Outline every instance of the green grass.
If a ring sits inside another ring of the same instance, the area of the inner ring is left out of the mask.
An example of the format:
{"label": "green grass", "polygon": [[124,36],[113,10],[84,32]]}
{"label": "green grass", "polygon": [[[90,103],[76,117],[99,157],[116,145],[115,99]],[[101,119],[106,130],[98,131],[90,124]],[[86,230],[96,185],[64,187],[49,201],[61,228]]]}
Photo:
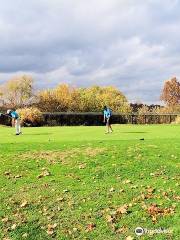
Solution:
{"label": "green grass", "polygon": [[[15,136],[12,128],[0,127],[0,239],[16,239],[41,240],[56,239],[60,240],[71,239],[90,239],[94,240],[125,239],[130,236],[134,239],[139,239],[134,233],[134,229],[139,226],[154,230],[162,227],[172,232],[168,234],[143,235],[140,239],[169,239],[176,240],[180,235],[179,228],[180,224],[178,200],[179,180],[180,138],[180,126],[176,125],[115,125],[113,134],[105,135],[103,127],[57,127],[27,128],[23,129],[23,135]],[[147,211],[153,204],[157,204],[158,210],[153,209],[152,215]],[[119,212],[122,208],[124,213]],[[144,141],[139,140],[144,137]]]}

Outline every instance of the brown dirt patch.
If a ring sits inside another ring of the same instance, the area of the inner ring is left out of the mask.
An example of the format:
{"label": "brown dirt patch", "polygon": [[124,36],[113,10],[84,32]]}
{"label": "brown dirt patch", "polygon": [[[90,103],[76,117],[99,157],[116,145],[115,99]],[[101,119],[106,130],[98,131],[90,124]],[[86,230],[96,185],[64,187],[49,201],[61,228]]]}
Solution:
{"label": "brown dirt patch", "polygon": [[105,152],[105,148],[95,148],[90,147],[86,148],[82,148],[84,149],[76,148],[68,150],[60,151],[39,151],[23,153],[21,156],[21,159],[25,159],[40,160],[45,160],[51,163],[60,162],[64,163],[69,159],[71,159],[77,156],[84,155],[82,156],[94,157],[100,154]]}

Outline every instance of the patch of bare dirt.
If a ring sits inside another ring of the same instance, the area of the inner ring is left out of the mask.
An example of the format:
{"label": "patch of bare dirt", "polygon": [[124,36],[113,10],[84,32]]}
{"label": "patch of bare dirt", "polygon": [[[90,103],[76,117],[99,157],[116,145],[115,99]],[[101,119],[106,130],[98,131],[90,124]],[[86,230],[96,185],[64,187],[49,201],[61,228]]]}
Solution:
{"label": "patch of bare dirt", "polygon": [[23,153],[21,156],[21,159],[28,159],[41,160],[45,160],[51,163],[54,163],[59,162],[64,163],[69,159],[71,159],[77,156],[81,155],[85,156],[94,157],[100,154],[105,152],[105,148],[95,148],[89,147],[87,148],[82,148],[84,149],[77,148],[68,150],[60,151],[39,151]]}

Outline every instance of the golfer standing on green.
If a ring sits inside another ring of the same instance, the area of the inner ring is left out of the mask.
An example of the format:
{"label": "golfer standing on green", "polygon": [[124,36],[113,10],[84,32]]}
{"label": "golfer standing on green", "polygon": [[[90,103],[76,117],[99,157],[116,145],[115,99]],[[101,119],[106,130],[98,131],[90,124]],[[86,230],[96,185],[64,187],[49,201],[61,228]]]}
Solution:
{"label": "golfer standing on green", "polygon": [[107,128],[107,132],[105,133],[112,133],[113,131],[111,125],[111,116],[112,116],[110,108],[109,108],[106,106],[105,105],[103,110],[104,116],[104,121],[106,124]]}
{"label": "golfer standing on green", "polygon": [[16,135],[20,135],[21,133],[20,119],[19,114],[15,111],[9,109],[8,111],[7,109],[7,115],[13,119],[15,123]]}

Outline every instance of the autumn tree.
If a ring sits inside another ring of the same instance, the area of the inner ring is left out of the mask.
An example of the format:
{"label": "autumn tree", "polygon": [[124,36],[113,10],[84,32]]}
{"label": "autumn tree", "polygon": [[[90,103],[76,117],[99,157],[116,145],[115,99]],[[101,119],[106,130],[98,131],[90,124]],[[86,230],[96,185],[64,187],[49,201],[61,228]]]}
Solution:
{"label": "autumn tree", "polygon": [[98,97],[98,101],[100,105],[101,109],[106,105],[110,107],[113,110],[111,111],[123,113],[131,112],[131,108],[126,97],[125,96],[120,90],[112,86],[107,86],[109,87],[105,87],[101,88],[101,93]]}
{"label": "autumn tree", "polygon": [[72,98],[72,94],[74,90],[73,88],[66,84],[60,84],[62,85],[58,85],[54,90],[54,93],[58,103],[58,107],[57,110],[60,111],[64,112],[69,110],[71,105]]}
{"label": "autumn tree", "polygon": [[91,111],[89,112],[98,111],[102,111],[103,107],[106,105],[110,107],[114,112],[127,112],[131,111],[130,105],[129,104],[126,98],[121,91],[116,88],[111,86],[105,87],[95,86],[78,90],[80,91],[80,110],[83,111]]}
{"label": "autumn tree", "polygon": [[24,76],[18,76],[11,79],[4,84],[0,86],[1,97],[5,103],[9,106],[13,108],[21,107],[25,106],[29,104],[31,99],[33,96],[33,81],[32,77],[27,75],[22,75]]}
{"label": "autumn tree", "polygon": [[40,111],[49,112],[57,112],[57,111],[59,104],[57,100],[53,90],[49,89],[48,90],[44,90],[39,92],[37,95],[37,107],[42,110]]}
{"label": "autumn tree", "polygon": [[98,98],[102,91],[100,87],[98,86],[91,86],[93,87],[85,88],[81,88],[78,90],[79,94],[79,102],[78,100],[79,106],[79,111],[84,112],[92,112],[99,111],[101,107],[101,105]]}
{"label": "autumn tree", "polygon": [[180,105],[180,82],[178,81],[176,77],[173,78],[165,82],[161,95],[160,99],[165,102],[168,107],[174,107]]}
{"label": "autumn tree", "polygon": [[115,112],[129,112],[131,109],[128,102],[126,98],[119,90],[114,87],[106,87],[94,86],[86,88],[73,88],[65,84],[62,84],[53,89],[41,91],[38,96],[38,106],[42,111],[55,112],[64,111],[97,112],[102,111],[103,106],[107,105]]}
{"label": "autumn tree", "polygon": [[75,89],[66,84],[61,84],[56,87],[57,88],[45,90],[40,91],[38,95],[38,106],[42,111],[55,112],[60,112],[69,111],[74,109],[76,104],[77,104],[78,99],[77,94]]}

